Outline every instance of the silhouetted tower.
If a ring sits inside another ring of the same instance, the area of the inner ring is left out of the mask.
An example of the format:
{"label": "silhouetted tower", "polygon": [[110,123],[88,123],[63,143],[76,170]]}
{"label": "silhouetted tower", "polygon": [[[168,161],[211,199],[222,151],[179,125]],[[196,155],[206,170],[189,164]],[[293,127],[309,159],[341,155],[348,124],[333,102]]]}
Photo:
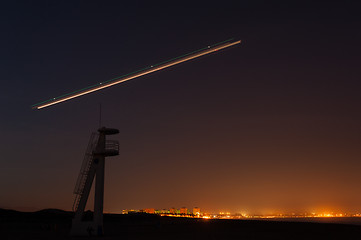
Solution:
{"label": "silhouetted tower", "polygon": [[[106,140],[106,136],[109,135],[118,134],[120,130],[116,129],[102,127],[96,132],[92,134],[86,152],[78,178],[74,191],[76,197],[73,206],[73,210],[75,214],[72,224],[71,235],[103,235],[103,210],[104,188],[104,180],[105,158],[111,156],[115,156],[119,154],[119,145],[118,141],[110,140]],[[94,215],[92,221],[85,221],[83,218],[84,212],[94,178],[96,178],[95,185],[94,210]]]}

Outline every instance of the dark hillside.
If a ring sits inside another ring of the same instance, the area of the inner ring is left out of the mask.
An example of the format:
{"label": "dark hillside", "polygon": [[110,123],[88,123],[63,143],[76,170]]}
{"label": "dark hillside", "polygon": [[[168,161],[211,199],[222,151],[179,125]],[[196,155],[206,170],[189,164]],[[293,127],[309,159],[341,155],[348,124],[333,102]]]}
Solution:
{"label": "dark hillside", "polygon": [[[100,238],[94,237],[96,239],[199,239],[296,239],[357,239],[357,236],[361,236],[361,226],[340,224],[288,222],[245,220],[210,220],[181,218],[161,217],[157,215],[147,214],[131,214],[127,215],[109,214],[104,215],[104,226],[105,236]],[[48,209],[35,212],[21,212],[10,210],[0,209],[0,230],[2,235],[1,239],[11,240],[24,239],[88,239],[93,237],[80,238],[76,238],[68,236],[71,225],[71,221],[73,213],[55,209]],[[87,211],[87,218],[91,218],[92,213]]]}

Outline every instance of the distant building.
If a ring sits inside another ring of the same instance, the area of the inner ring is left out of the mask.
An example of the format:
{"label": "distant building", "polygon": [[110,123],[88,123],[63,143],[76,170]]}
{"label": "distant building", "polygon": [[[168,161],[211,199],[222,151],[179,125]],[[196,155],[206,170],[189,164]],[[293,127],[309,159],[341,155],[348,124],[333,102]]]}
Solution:
{"label": "distant building", "polygon": [[186,207],[182,207],[181,209],[180,207],[180,214],[188,214],[188,209]]}
{"label": "distant building", "polygon": [[169,212],[171,213],[169,214],[176,214],[177,213],[175,208],[171,208]]}
{"label": "distant building", "polygon": [[200,208],[196,207],[194,207],[193,209],[193,213],[192,211],[193,215],[199,216],[201,213]]}
{"label": "distant building", "polygon": [[131,210],[125,209],[123,211],[122,209],[122,214],[130,214],[139,212],[139,210],[129,209]]}
{"label": "distant building", "polygon": [[155,209],[153,208],[148,208],[143,210],[145,211],[143,212],[150,214],[154,214],[155,213]]}

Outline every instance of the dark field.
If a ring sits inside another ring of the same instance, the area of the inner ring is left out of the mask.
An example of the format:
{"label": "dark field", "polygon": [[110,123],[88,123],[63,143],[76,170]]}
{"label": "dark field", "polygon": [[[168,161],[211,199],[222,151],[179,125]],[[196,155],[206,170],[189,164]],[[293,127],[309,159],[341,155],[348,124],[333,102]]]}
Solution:
{"label": "dark field", "polygon": [[0,239],[8,240],[15,239],[128,239],[234,239],[361,239],[361,226],[342,224],[293,222],[271,221],[243,220],[211,220],[178,218],[162,217],[155,215],[140,214],[128,215],[105,214],[104,219],[104,229],[105,235],[101,237],[71,237],[68,235],[71,225],[72,213],[58,210],[46,210],[30,213],[19,212],[8,210],[0,210]]}

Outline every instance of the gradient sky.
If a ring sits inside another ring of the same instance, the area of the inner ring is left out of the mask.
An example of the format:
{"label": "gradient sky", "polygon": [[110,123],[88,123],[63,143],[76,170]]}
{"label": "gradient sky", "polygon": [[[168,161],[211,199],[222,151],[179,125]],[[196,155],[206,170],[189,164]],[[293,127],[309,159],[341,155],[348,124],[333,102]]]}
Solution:
{"label": "gradient sky", "polygon": [[[319,211],[328,210],[361,211],[361,111],[360,79],[361,73],[361,18],[358,1],[293,1],[289,3],[273,1],[223,1],[219,4],[204,3],[157,3],[153,1],[134,1],[127,3],[104,1],[9,1],[0,7],[1,46],[0,129],[1,134],[0,207],[27,210],[50,208],[71,209],[74,197],[72,193],[90,134],[98,128],[99,102],[103,107],[103,125],[120,129],[120,134],[113,137],[120,141],[120,155],[106,160],[105,211],[117,212],[122,209],[199,207],[209,212],[224,211]],[[41,110],[32,110],[30,105],[124,74],[233,37],[242,40],[241,45],[106,89],[74,100]]]}

